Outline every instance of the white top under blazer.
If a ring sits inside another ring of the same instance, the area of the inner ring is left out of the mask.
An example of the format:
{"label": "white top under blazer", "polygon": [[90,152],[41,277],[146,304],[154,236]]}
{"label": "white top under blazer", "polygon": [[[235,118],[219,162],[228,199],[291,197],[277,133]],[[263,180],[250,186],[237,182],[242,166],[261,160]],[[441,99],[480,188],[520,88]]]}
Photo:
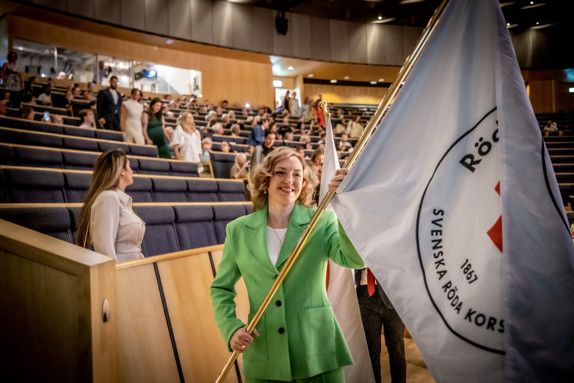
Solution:
{"label": "white top under blazer", "polygon": [[145,232],[145,224],[134,212],[132,206],[132,198],[127,194],[118,189],[103,191],[96,199],[92,207],[90,225],[90,229],[92,241],[95,251],[113,258],[118,262],[122,262],[144,258],[141,247]]}

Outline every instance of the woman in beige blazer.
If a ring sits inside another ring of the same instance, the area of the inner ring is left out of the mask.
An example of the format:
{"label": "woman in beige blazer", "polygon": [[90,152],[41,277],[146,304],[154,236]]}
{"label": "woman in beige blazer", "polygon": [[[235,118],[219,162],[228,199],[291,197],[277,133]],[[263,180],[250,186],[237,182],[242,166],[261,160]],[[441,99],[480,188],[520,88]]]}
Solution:
{"label": "woman in beige blazer", "polygon": [[133,211],[131,197],[125,193],[125,188],[133,183],[133,172],[126,154],[120,149],[105,151],[98,159],[94,167],[91,185],[89,189],[81,212],[77,240],[78,245],[88,248],[92,244],[95,251],[113,258],[120,262],[143,258],[141,246],[145,231],[145,224]]}

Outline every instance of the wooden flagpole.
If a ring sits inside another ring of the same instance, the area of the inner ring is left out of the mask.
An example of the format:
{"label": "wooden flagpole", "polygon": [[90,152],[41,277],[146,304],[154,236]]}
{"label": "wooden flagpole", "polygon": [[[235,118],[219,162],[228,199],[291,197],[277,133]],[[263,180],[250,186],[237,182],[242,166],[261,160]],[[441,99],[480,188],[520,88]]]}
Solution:
{"label": "wooden flagpole", "polygon": [[[357,143],[353,151],[347,159],[343,167],[349,169],[353,166],[366,144],[386,113],[391,102],[396,96],[402,85],[410,73],[415,63],[436,27],[440,19],[449,0],[443,0],[434,13],[415,48],[409,57],[407,58],[395,80],[387,92]],[[255,328],[258,322],[299,255],[303,247],[322,214],[335,195],[335,191],[328,191],[318,207],[309,224],[303,233],[297,244],[289,257],[253,318],[246,328],[246,330],[250,335]],[[215,383],[222,383],[240,354],[234,350]]]}

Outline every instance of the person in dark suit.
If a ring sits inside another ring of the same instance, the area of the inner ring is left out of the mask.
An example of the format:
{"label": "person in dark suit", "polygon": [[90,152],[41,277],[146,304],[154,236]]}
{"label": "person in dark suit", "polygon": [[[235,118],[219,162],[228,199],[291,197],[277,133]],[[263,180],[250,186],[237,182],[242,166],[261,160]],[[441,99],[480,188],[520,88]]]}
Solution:
{"label": "person in dark suit", "polygon": [[355,271],[355,282],[357,287],[356,291],[373,371],[376,383],[381,383],[381,329],[384,328],[385,343],[388,351],[391,377],[392,383],[406,383],[406,362],[404,344],[404,336],[405,326],[384,291],[371,272],[367,268]]}
{"label": "person in dark suit", "polygon": [[105,128],[103,129],[119,131],[121,130],[120,120],[122,103],[122,95],[117,91],[118,79],[115,75],[110,78],[110,84],[109,88],[103,89],[98,92],[97,99],[97,112],[99,124]]}

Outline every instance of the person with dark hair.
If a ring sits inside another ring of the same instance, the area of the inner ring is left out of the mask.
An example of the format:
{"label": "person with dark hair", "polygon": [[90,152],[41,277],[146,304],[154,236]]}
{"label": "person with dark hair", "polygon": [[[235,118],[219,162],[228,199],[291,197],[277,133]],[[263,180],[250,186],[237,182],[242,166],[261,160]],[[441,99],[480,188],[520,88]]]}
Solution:
{"label": "person with dark hair", "polygon": [[94,124],[95,120],[93,111],[90,109],[84,109],[80,111],[79,116],[82,122],[83,123],[79,126],[82,128],[91,129],[95,129]]}
{"label": "person with dark hair", "polygon": [[0,70],[0,78],[4,87],[11,92],[12,96],[11,103],[16,107],[20,107],[20,93],[23,89],[24,82],[22,76],[22,70],[17,64],[18,54],[14,51],[10,51],[7,56],[7,62],[3,64]]}
{"label": "person with dark hair", "polygon": [[167,135],[165,128],[165,121],[162,112],[162,100],[159,98],[154,98],[150,103],[148,109],[143,116],[143,124],[146,126],[147,136],[158,149],[159,158],[164,158],[171,159],[171,153],[169,149]]}
{"label": "person with dark hair", "polygon": [[122,104],[122,95],[117,91],[118,79],[115,75],[110,78],[110,86],[99,91],[97,97],[97,112],[99,120],[98,121],[104,128],[110,130],[121,131],[120,119]]}
{"label": "person with dark hair", "polygon": [[35,113],[31,106],[25,106],[20,108],[20,112],[21,118],[33,121],[34,119]]}
{"label": "person with dark hair", "polygon": [[384,330],[384,338],[389,357],[390,375],[393,383],[406,383],[406,363],[404,341],[405,326],[386,294],[370,270],[366,268],[355,272],[356,291],[371,362],[376,383],[381,383],[381,331]]}
{"label": "person with dark hair", "polygon": [[261,149],[262,147],[262,153],[264,157],[268,155],[270,152],[274,150],[274,144],[276,139],[276,135],[273,131],[269,129],[265,131],[264,139]]}
{"label": "person with dark hair", "polygon": [[[269,154],[255,172],[250,190],[254,209],[252,214],[236,219],[227,225],[222,258],[215,278],[211,286],[211,299],[216,322],[228,348],[243,355],[243,373],[247,382],[287,381],[340,383],[345,381],[343,366],[352,364],[353,360],[326,295],[326,271],[329,258],[344,267],[366,266],[344,232],[333,211],[324,211],[291,270],[275,294],[273,300],[251,334],[246,331],[246,324],[236,316],[235,285],[240,278],[244,280],[253,314],[262,302],[311,219],[315,210],[309,207],[313,190],[305,175],[305,159],[291,148],[279,147]],[[341,176],[332,180],[333,191],[340,182]]]}
{"label": "person with dark hair", "polygon": [[130,166],[130,162],[125,153],[119,148],[102,153],[94,165],[92,180],[81,211],[80,220],[76,242],[80,246],[87,248],[92,244],[95,251],[113,258],[118,262],[123,262],[143,258],[141,245],[145,232],[145,224],[134,212],[132,206],[132,198],[125,192],[125,188],[133,183],[133,172]]}
{"label": "person with dark hair", "polygon": [[52,85],[53,84],[49,83],[44,86],[43,91],[39,96],[37,99],[37,103],[41,104],[42,105],[51,106],[52,104],[51,93],[52,89]]}
{"label": "person with dark hair", "polygon": [[264,138],[264,132],[267,130],[269,122],[267,119],[261,119],[259,124],[255,125],[252,129],[250,134],[247,140],[247,145],[254,146],[261,146],[263,142]]}

